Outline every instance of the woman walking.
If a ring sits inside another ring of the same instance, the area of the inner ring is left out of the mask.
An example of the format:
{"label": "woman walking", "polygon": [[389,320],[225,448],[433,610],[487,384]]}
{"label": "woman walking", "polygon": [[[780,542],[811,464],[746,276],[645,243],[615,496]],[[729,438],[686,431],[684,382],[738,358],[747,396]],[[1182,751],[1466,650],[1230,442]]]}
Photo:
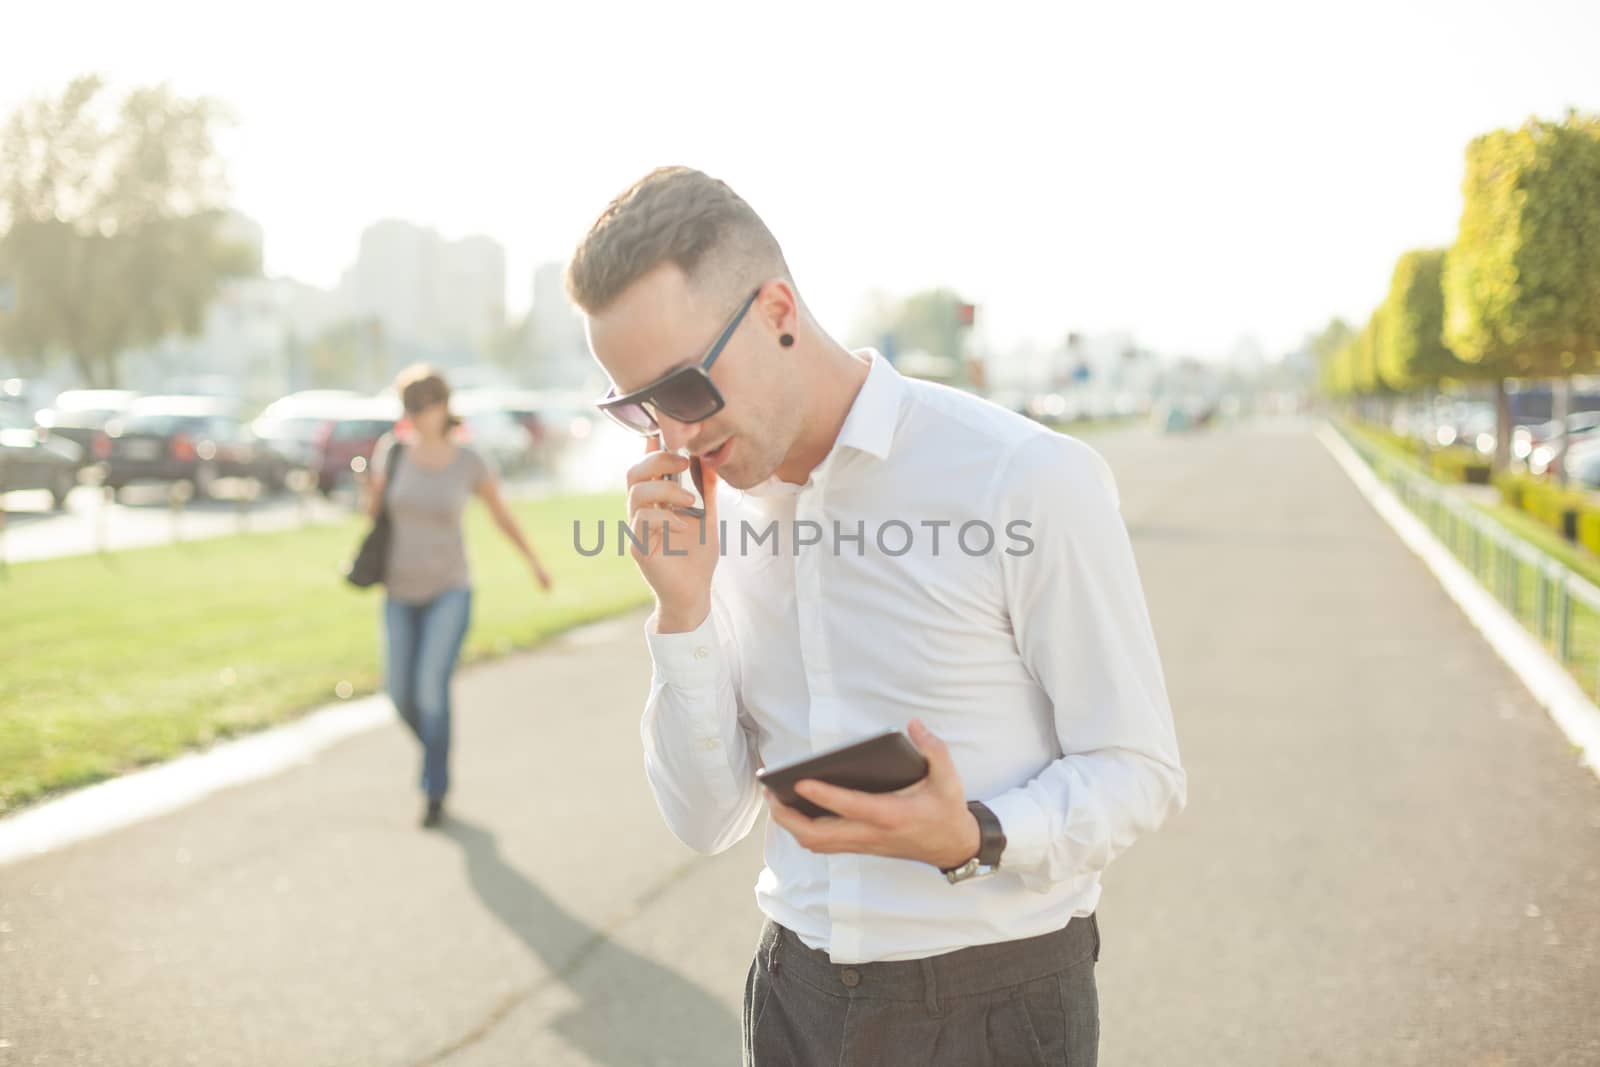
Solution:
{"label": "woman walking", "polygon": [[422,825],[437,826],[449,783],[448,763],[451,732],[451,680],[469,623],[473,596],[461,522],[468,498],[475,494],[483,500],[498,527],[525,558],[541,588],[550,589],[550,578],[500,495],[495,473],[477,452],[451,438],[459,420],[449,411],[449,388],[442,375],[421,364],[402,373],[396,383],[411,432],[402,437],[386,436],[375,449],[371,467],[369,508],[374,517],[386,505],[393,530],[384,578],[387,589],[384,611],[386,684],[396,709],[423,746],[421,786],[427,801]]}

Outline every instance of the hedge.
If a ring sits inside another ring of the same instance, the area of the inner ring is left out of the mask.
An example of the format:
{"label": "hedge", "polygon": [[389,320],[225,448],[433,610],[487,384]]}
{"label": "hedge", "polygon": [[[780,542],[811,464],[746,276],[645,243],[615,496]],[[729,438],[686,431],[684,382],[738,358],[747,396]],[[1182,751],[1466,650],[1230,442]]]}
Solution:
{"label": "hedge", "polygon": [[1466,448],[1448,448],[1434,451],[1429,458],[1430,469],[1437,477],[1447,480],[1489,485],[1492,466],[1491,460],[1474,449]]}

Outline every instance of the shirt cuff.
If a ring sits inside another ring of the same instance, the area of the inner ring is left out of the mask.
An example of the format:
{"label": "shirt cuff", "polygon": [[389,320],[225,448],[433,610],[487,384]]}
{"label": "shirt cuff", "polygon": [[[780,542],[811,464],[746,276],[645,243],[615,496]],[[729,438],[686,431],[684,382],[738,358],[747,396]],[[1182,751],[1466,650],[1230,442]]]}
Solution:
{"label": "shirt cuff", "polygon": [[664,634],[656,632],[654,615],[645,624],[646,638],[656,678],[673,688],[688,689],[708,687],[724,676],[728,670],[713,612],[708,612],[706,619],[693,631]]}
{"label": "shirt cuff", "polygon": [[1049,827],[1047,815],[1024,788],[1018,788],[984,801],[997,818],[1006,837],[1006,846],[1001,859],[1000,869],[1014,871],[1024,874],[1035,872],[1044,865],[1049,849]]}

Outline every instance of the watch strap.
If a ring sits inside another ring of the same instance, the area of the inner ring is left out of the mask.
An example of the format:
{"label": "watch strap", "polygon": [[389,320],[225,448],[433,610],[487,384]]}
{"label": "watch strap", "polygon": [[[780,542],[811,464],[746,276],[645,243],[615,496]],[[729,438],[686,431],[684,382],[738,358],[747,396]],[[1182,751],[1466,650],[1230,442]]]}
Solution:
{"label": "watch strap", "polygon": [[971,801],[967,806],[977,822],[980,833],[979,849],[975,856],[954,867],[940,869],[946,876],[970,866],[987,868],[991,870],[998,869],[1006,843],[1006,838],[997,816],[983,802]]}

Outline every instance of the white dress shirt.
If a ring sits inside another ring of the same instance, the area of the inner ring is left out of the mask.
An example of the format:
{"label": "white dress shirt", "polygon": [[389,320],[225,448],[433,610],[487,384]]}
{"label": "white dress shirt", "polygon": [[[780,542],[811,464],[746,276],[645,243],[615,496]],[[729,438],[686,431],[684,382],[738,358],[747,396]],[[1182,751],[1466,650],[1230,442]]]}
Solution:
{"label": "white dress shirt", "polygon": [[781,765],[921,719],[948,746],[968,798],[985,802],[999,818],[1008,841],[998,875],[952,886],[931,864],[872,856],[812,854],[769,818],[756,894],[760,910],[839,963],[910,959],[1043,934],[1096,909],[1102,870],[1141,834],[1153,830],[1185,804],[1186,788],[1159,656],[1111,471],[1090,446],[958,390],[904,377],[870,349],[871,367],[833,447],[803,487],[774,479],[743,493],[722,484],[717,498],[725,536],[712,587],[712,614],[692,633],[646,633],[655,668],[641,728],[648,779],[668,826],[689,847],[708,853],[728,848],[748,834],[765,806],[755,769]]}

